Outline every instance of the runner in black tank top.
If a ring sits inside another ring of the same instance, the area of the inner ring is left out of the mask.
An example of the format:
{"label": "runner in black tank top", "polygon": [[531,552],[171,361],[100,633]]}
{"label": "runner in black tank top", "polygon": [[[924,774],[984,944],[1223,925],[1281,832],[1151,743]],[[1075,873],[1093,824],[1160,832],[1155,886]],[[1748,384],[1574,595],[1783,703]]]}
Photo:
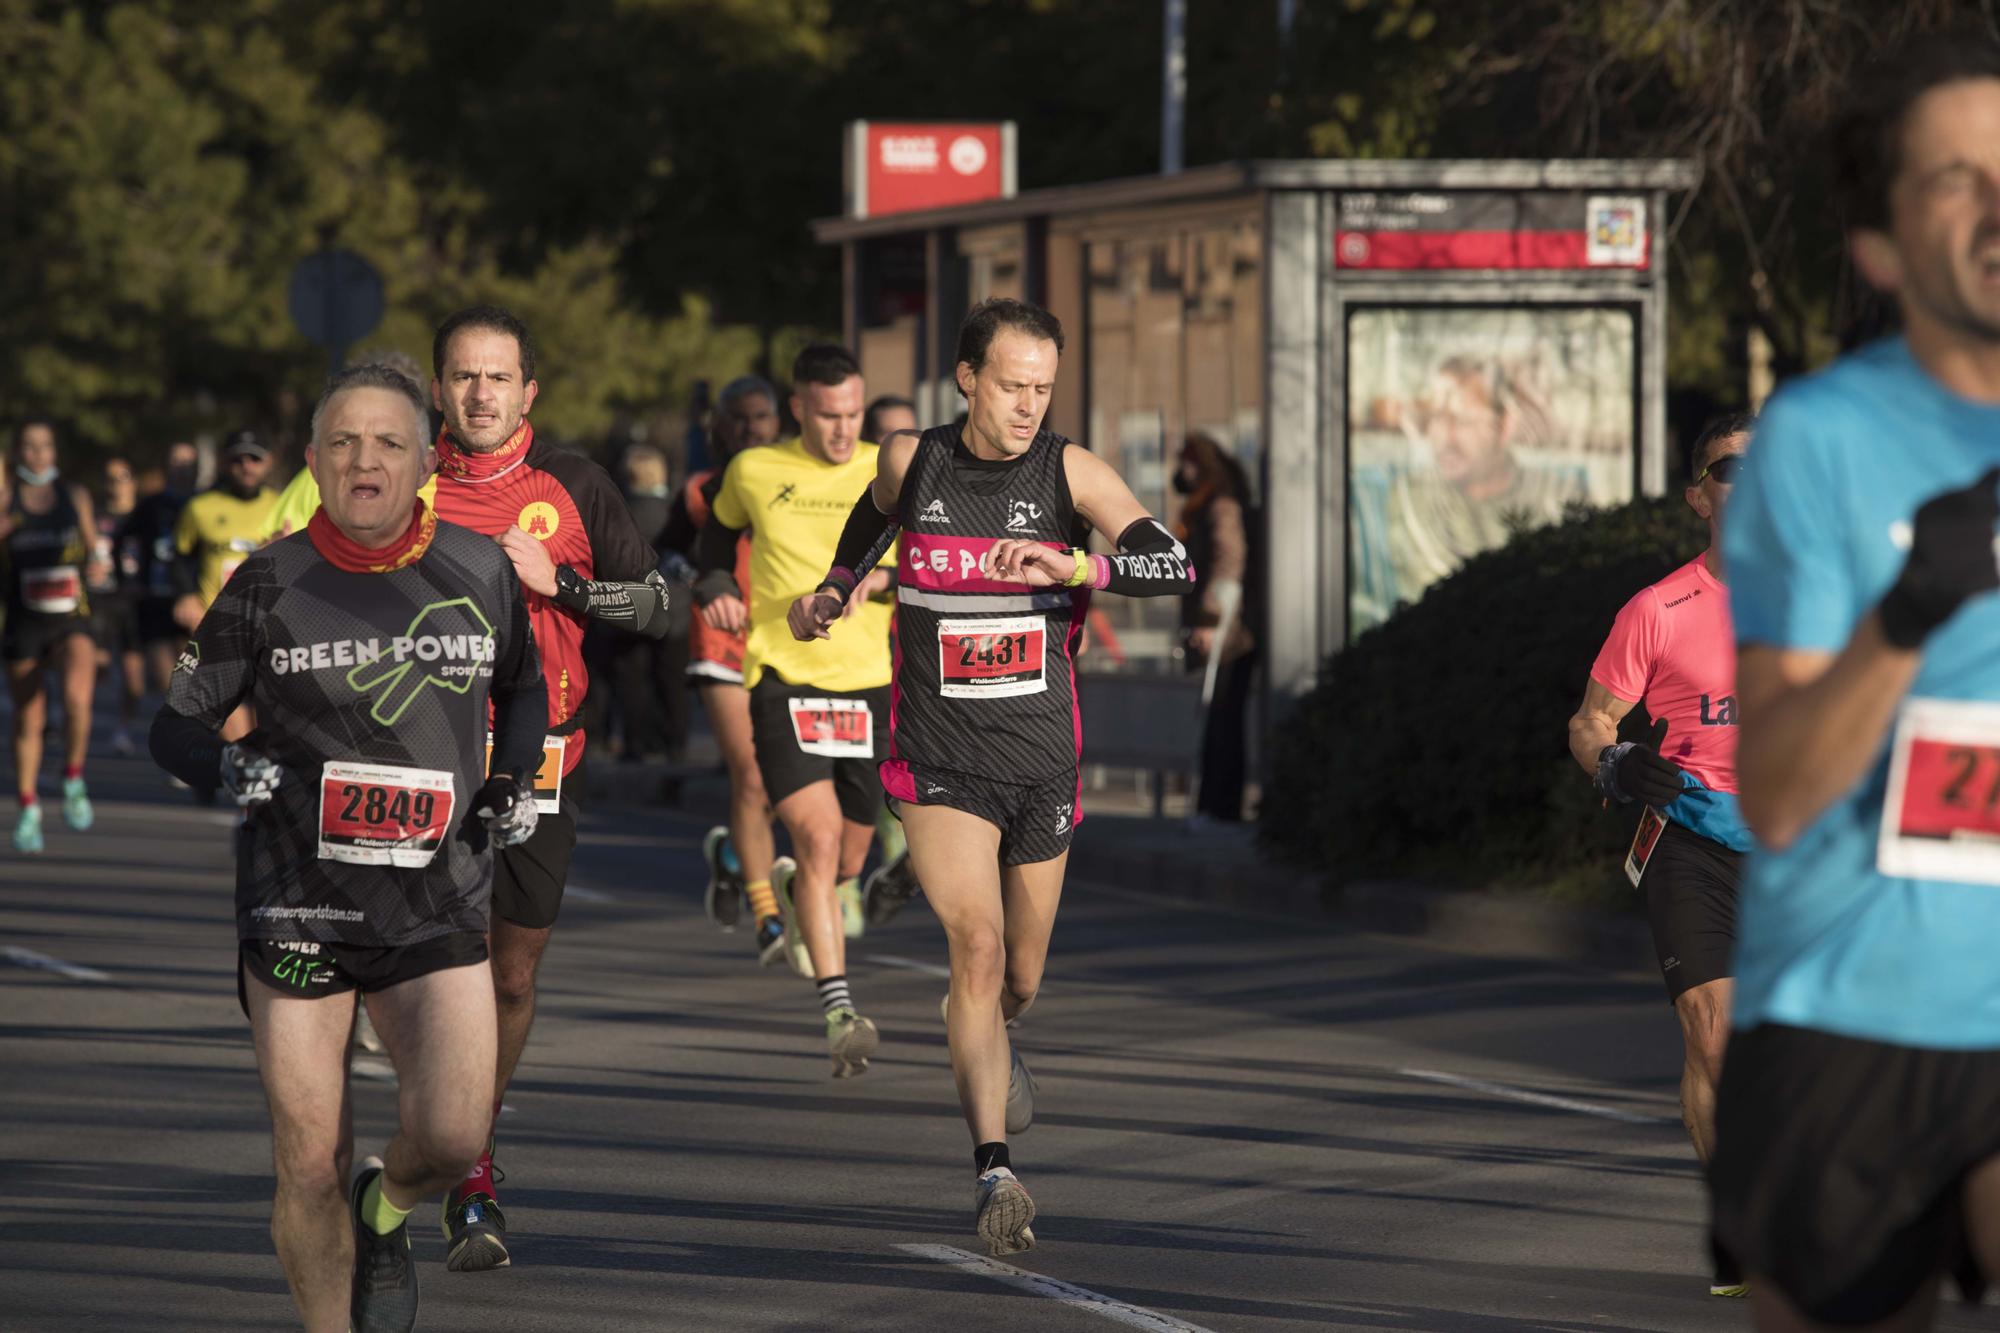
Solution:
{"label": "runner in black tank top", "polygon": [[95,524],[88,492],[72,487],[58,475],[55,435],[48,423],[31,420],[15,432],[11,474],[0,488],[8,497],[0,526],[0,566],[4,566],[5,627],[0,656],[4,656],[13,705],[13,753],[20,806],[12,841],[16,851],[29,855],[43,851],[42,814],[36,794],[46,720],[45,671],[56,670],[62,682],[65,727],[64,820],[73,830],[86,831],[95,820],[83,778],[96,665],[85,576],[96,572],[92,553]]}
{"label": "runner in black tank top", "polygon": [[[825,583],[792,605],[789,628],[802,641],[824,636],[869,567],[886,553],[900,524],[898,652],[889,759],[881,765],[883,785],[907,830],[910,862],[947,934],[953,971],[944,1009],[954,1074],[975,1147],[975,1227],[992,1254],[1031,1248],[1034,1205],[1012,1170],[1006,1138],[1032,1121],[1034,1085],[1003,1029],[1031,1004],[1040,981],[1077,811],[1080,737],[1073,672],[1074,650],[1092,588],[1134,595],[1182,595],[1193,586],[1184,552],[1103,461],[1041,428],[1056,374],[1063,332],[1052,315],[1026,303],[994,299],[974,308],[960,331],[955,377],[969,409],[966,424],[884,441],[874,482],[851,513]],[[1117,542],[1121,554],[1091,556],[1080,547],[1085,526]]]}

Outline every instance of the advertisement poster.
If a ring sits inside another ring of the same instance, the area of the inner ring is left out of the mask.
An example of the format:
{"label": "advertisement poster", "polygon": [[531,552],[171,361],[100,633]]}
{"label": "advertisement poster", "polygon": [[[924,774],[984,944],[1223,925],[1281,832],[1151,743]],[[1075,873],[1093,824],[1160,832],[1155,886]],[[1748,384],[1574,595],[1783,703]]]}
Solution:
{"label": "advertisement poster", "polygon": [[1382,308],[1350,311],[1346,335],[1349,468],[1350,636],[1374,627],[1473,555],[1503,545],[1514,532],[1556,521],[1569,504],[1610,505],[1631,499],[1635,472],[1635,334],[1632,314],[1613,308]]}

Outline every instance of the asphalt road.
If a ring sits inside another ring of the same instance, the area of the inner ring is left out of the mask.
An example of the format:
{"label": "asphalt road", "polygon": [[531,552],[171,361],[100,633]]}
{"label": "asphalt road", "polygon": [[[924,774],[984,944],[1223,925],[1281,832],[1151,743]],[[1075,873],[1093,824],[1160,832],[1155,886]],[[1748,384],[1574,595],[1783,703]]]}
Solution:
{"label": "asphalt road", "polygon": [[[654,1329],[1245,1330],[1702,1330],[1748,1326],[1746,1305],[1707,1297],[1699,1185],[1676,1112],[1677,1035],[1655,979],[1436,952],[1384,937],[1171,905],[1084,883],[1070,888],[1042,998],[1017,1037],[1041,1084],[1039,1115],[1014,1157],[1041,1210],[1038,1248],[1000,1267],[980,1263],[970,1223],[971,1169],[937,1013],[944,942],[920,903],[855,949],[849,973],[885,1044],[866,1078],[831,1081],[814,992],[804,980],[753,966],[746,933],[718,934],[700,915],[699,820],[605,799],[587,819],[570,896],[543,974],[541,1017],[500,1126],[500,1158],[517,1266],[494,1274],[447,1274],[432,1208],[419,1213],[425,1329]],[[194,808],[139,761],[98,763],[99,825],[84,837],[51,823],[46,857],[0,864],[0,1330],[286,1328],[292,1311],[265,1229],[270,1182],[263,1104],[235,991],[225,812]],[[358,1151],[379,1151],[394,1114],[390,1071],[367,1059],[358,1066]],[[1975,1327],[1968,1310],[1950,1307],[1945,1327]]]}

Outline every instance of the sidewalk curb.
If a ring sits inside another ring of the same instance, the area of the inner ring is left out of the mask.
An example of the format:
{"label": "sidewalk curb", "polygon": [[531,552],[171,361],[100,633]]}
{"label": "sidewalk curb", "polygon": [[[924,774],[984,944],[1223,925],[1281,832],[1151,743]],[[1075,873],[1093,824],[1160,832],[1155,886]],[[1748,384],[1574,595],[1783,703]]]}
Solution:
{"label": "sidewalk curb", "polygon": [[1657,969],[1649,926],[1643,918],[1509,894],[1443,889],[1409,882],[1362,881],[1335,888],[1309,875],[1257,858],[1226,864],[1203,858],[1170,838],[1153,847],[1136,847],[1121,841],[1092,846],[1086,830],[1071,847],[1070,876],[1164,898],[1276,914],[1324,923],[1335,922],[1374,932],[1419,938],[1432,945],[1456,951],[1581,963],[1623,971]]}

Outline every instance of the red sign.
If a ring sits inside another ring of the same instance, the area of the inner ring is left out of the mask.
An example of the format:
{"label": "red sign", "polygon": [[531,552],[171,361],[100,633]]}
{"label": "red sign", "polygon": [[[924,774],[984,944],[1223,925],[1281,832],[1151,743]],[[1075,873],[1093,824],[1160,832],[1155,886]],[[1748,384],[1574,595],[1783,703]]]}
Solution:
{"label": "red sign", "polygon": [[846,165],[850,217],[863,218],[1012,197],[1016,193],[1015,123],[889,123],[858,121],[850,123]]}
{"label": "red sign", "polygon": [[1634,196],[1594,195],[1573,191],[1417,191],[1401,193],[1357,192],[1340,195],[1335,231],[1335,262],[1341,269],[1566,270],[1601,268],[1648,269],[1651,255],[1645,198]]}

